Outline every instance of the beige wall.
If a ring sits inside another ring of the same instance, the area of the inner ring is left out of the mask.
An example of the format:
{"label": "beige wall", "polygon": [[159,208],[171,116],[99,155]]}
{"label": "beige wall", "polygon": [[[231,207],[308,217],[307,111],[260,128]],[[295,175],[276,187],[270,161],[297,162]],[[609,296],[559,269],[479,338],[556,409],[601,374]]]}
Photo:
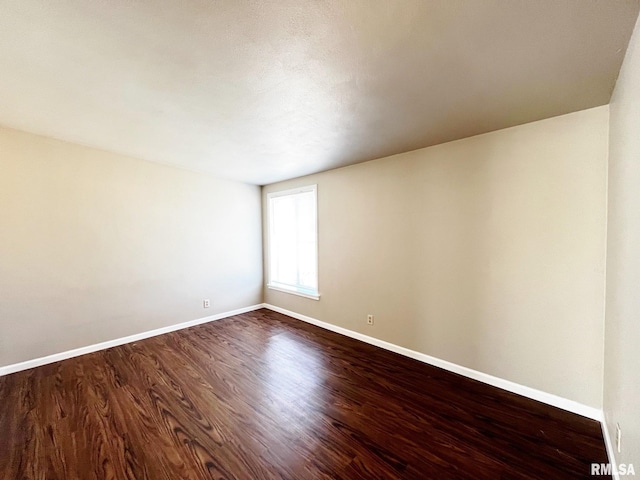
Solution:
{"label": "beige wall", "polygon": [[[605,106],[263,187],[263,205],[267,192],[317,183],[319,208],[319,287],[322,297],[317,301],[266,289],[265,302],[594,407],[602,404],[605,232],[608,107]],[[365,321],[367,313],[375,314],[375,326],[368,327]]]}
{"label": "beige wall", "polygon": [[622,452],[616,456],[619,463],[634,463],[636,472],[640,467],[640,24],[639,20],[627,51],[625,60],[610,104],[609,177],[607,264],[607,297],[605,342],[604,411],[611,438],[615,440],[615,424],[619,423],[622,430]]}
{"label": "beige wall", "polygon": [[[262,290],[260,200],[259,188],[125,157],[8,129],[0,129],[0,366],[186,321],[261,302]],[[211,309],[202,309],[203,298],[212,299]]]}

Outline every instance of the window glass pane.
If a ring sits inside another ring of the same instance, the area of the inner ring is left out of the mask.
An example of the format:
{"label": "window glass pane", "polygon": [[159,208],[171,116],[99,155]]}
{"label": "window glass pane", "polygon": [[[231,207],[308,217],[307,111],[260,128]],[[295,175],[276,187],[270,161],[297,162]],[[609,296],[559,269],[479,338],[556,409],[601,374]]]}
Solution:
{"label": "window glass pane", "polygon": [[272,273],[272,278],[280,282],[292,285],[296,285],[297,275],[297,263],[296,259],[297,247],[296,234],[297,230],[295,221],[296,213],[295,199],[290,196],[285,196],[272,199],[273,204],[272,209]]}
{"label": "window glass pane", "polygon": [[317,256],[316,197],[315,190],[299,192],[269,198],[269,230],[270,282],[304,292],[317,292]]}

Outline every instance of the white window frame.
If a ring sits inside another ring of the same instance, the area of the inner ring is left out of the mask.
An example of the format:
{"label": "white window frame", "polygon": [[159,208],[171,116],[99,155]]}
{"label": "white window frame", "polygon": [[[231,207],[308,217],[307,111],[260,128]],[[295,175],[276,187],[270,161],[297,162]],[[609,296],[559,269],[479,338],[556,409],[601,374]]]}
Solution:
{"label": "white window frame", "polygon": [[316,236],[315,249],[316,277],[319,277],[318,250],[318,213],[317,190],[317,184],[281,191],[267,193],[267,261],[268,277],[267,288],[315,300],[320,300],[319,285],[319,278],[316,278],[317,291],[311,293],[306,289],[299,289],[274,282],[272,278],[271,265],[271,246],[272,226],[271,222],[272,214],[272,204],[271,200],[274,198],[302,193],[312,192],[314,196],[315,208],[314,214],[315,238]]}

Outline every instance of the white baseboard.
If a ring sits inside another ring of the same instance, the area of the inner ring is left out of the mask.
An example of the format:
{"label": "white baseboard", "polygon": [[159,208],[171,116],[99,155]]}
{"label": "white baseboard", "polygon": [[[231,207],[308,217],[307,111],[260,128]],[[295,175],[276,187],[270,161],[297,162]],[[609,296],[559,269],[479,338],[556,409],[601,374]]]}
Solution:
{"label": "white baseboard", "polygon": [[178,330],[202,324],[259,309],[264,307],[263,303],[213,315],[181,323],[144,332],[108,341],[54,354],[18,363],[0,367],[0,376],[2,376],[21,371],[94,352],[156,336]]}
{"label": "white baseboard", "polygon": [[560,408],[597,421],[602,421],[602,410],[582,404],[578,402],[522,385],[465,367],[372,337],[318,320],[301,314],[268,304],[263,304],[266,308],[320,327],[367,343],[426,363],[502,389]]}
{"label": "white baseboard", "polygon": [[561,397],[487,374],[415,351],[378,339],[272,305],[266,304],[259,304],[213,315],[206,317],[91,345],[14,364],[0,367],[0,376],[6,375],[63,360],[121,345],[201,324],[263,308],[269,309],[323,328],[423,362],[482,382],[592,419],[603,422],[605,441],[611,463],[615,462],[608,431],[604,426],[602,410]]}
{"label": "white baseboard", "polygon": [[601,425],[606,449],[609,462],[612,467],[612,475],[614,480],[620,480],[617,467],[617,461],[615,455],[615,449],[614,444],[610,435],[606,419],[604,415],[601,421]]}

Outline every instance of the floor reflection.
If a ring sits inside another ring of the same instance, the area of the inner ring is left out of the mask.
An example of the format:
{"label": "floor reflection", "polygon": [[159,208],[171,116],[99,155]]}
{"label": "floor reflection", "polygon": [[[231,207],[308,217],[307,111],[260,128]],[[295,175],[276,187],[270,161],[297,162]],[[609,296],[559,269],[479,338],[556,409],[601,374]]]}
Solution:
{"label": "floor reflection", "polygon": [[265,354],[267,367],[264,382],[265,393],[269,399],[273,415],[290,431],[294,430],[299,434],[312,432],[318,421],[323,409],[323,385],[325,377],[324,360],[321,354],[315,350],[313,344],[287,333],[282,333],[270,338]]}

